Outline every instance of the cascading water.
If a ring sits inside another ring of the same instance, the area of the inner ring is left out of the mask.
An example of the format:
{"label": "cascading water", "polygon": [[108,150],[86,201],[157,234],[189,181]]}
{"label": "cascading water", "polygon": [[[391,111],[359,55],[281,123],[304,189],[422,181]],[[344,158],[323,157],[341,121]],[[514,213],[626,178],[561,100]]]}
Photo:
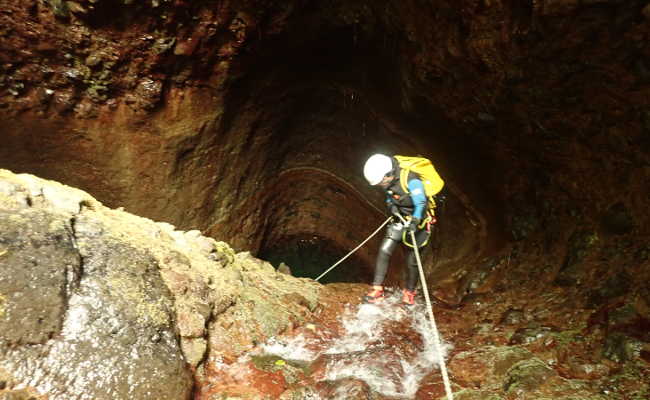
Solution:
{"label": "cascading water", "polygon": [[[371,390],[385,396],[397,398],[413,398],[417,392],[421,379],[437,367],[439,361],[426,313],[421,305],[411,309],[404,309],[399,303],[401,298],[395,293],[379,305],[364,304],[357,306],[348,306],[340,318],[340,326],[327,329],[306,331],[292,338],[273,339],[259,348],[259,355],[274,356],[286,361],[308,366],[311,370],[321,371],[312,376],[313,381],[340,381],[350,378],[365,382]],[[450,345],[443,344],[443,358],[450,349]]]}

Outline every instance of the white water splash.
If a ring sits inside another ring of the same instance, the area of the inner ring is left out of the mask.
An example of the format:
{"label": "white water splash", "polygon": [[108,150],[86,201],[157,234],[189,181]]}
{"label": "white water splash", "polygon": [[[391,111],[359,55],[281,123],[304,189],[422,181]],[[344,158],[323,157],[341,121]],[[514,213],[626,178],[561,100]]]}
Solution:
{"label": "white water splash", "polygon": [[303,334],[297,336],[290,341],[278,341],[274,339],[270,339],[268,343],[263,345],[262,349],[264,353],[277,356],[287,360],[307,362],[313,361],[319,355],[306,347],[308,343]]}
{"label": "white water splash", "polygon": [[[340,318],[345,334],[326,343],[320,343],[314,346],[310,338],[301,335],[286,341],[273,340],[262,347],[264,353],[278,356],[288,360],[307,362],[313,361],[321,355],[337,355],[328,363],[324,379],[334,381],[349,378],[363,380],[374,391],[384,395],[402,398],[412,398],[416,393],[421,379],[433,369],[438,367],[439,360],[430,324],[422,307],[417,307],[413,310],[404,310],[399,304],[401,298],[396,293],[379,305],[364,304],[357,307],[349,307]],[[399,361],[378,359],[372,351],[373,347],[382,347],[387,328],[392,321],[410,322],[411,327],[422,336],[422,347],[415,357],[405,357],[396,352],[394,357],[399,357]],[[442,343],[443,358],[452,347],[448,344]],[[318,347],[321,351],[311,350]],[[387,373],[392,378],[388,380]]]}

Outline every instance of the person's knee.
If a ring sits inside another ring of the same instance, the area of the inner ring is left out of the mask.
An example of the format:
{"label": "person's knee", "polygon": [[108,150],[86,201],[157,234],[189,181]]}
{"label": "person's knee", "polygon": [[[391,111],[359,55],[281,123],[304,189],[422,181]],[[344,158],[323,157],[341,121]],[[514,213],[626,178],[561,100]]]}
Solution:
{"label": "person's knee", "polygon": [[382,243],[379,249],[379,257],[390,257],[393,253],[396,246],[397,242],[391,239],[387,239],[382,242]]}

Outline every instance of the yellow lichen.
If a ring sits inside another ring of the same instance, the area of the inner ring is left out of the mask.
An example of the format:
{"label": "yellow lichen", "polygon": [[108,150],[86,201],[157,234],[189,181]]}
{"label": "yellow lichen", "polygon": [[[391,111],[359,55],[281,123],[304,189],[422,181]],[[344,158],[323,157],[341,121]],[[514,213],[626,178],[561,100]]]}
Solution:
{"label": "yellow lichen", "polygon": [[144,323],[150,321],[159,326],[165,326],[170,324],[169,316],[164,307],[162,299],[151,300],[147,295],[147,290],[137,284],[134,280],[126,279],[118,273],[112,272],[108,278],[108,284],[112,294],[117,297],[125,300],[133,305],[132,309],[135,313],[139,322]]}
{"label": "yellow lichen", "polygon": [[225,255],[228,261],[228,264],[232,264],[234,261],[235,256],[235,252],[227,243],[219,241],[215,243],[215,248],[218,253],[221,253]]}
{"label": "yellow lichen", "polygon": [[65,229],[65,226],[62,220],[56,219],[55,219],[51,221],[50,222],[48,229],[50,232],[54,232],[59,231]]}
{"label": "yellow lichen", "polygon": [[0,318],[4,317],[5,313],[5,310],[6,298],[4,295],[0,294]]}

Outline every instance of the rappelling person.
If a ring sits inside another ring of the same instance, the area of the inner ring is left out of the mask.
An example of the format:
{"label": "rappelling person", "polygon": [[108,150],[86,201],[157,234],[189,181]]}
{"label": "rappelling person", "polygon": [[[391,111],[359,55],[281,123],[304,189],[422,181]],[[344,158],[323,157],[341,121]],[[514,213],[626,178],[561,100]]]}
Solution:
{"label": "rappelling person", "polygon": [[[407,306],[414,305],[419,271],[414,246],[421,250],[428,242],[432,226],[436,221],[434,196],[440,192],[444,183],[429,160],[421,157],[389,156],[382,154],[374,154],[365,162],[364,175],[369,184],[373,186],[377,185],[385,190],[387,212],[394,217],[387,229],[385,237],[381,243],[376,261],[375,273],[372,288],[362,299],[368,303],[378,303],[385,297],[383,284],[392,254],[399,243],[408,247],[408,253],[406,262],[408,270],[405,288],[403,290],[402,303]],[[411,231],[415,234],[416,244],[412,243]]]}

